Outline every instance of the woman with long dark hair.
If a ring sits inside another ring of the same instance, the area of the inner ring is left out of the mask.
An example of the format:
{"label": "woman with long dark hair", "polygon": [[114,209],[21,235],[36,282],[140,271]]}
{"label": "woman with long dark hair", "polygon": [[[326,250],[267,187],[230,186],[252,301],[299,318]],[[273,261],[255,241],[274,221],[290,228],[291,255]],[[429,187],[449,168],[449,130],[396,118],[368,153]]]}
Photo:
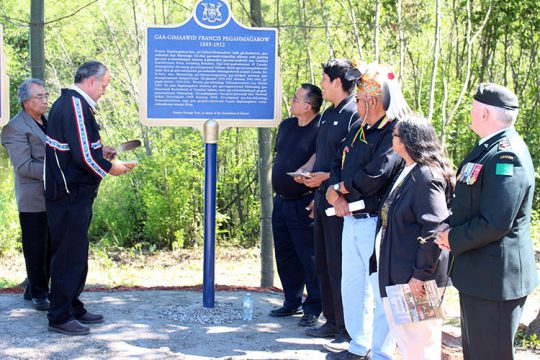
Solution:
{"label": "woman with long dark hair", "polygon": [[412,292],[422,296],[425,291],[423,283],[434,278],[440,285],[443,281],[448,257],[448,253],[442,253],[433,241],[419,242],[418,237],[427,238],[432,237],[440,224],[448,215],[448,201],[454,189],[454,173],[431,124],[422,117],[415,115],[408,115],[398,123],[394,131],[393,148],[405,161],[405,166],[395,180],[383,199],[380,213],[375,247],[370,266],[371,272],[378,271],[380,291],[390,328],[397,341],[403,360],[441,359],[441,320],[437,319],[398,325],[393,321],[385,286],[401,284],[409,284]]}

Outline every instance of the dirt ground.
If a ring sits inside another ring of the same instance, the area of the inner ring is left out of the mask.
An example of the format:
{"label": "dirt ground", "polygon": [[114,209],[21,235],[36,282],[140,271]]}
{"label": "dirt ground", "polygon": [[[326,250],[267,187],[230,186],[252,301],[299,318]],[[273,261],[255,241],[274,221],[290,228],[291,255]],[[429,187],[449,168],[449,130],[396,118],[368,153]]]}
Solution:
{"label": "dirt ground", "polygon": [[[200,291],[177,290],[173,291],[153,290],[148,291],[106,291],[84,292],[82,297],[90,311],[104,314],[106,321],[102,324],[91,325],[91,334],[87,336],[71,337],[47,331],[46,312],[33,310],[28,301],[24,301],[21,294],[0,294],[0,358],[5,359],[206,359],[211,358],[230,359],[324,359],[327,354],[320,345],[329,340],[307,337],[297,323],[300,317],[273,318],[268,316],[268,312],[281,304],[283,294],[271,291],[253,292],[255,306],[253,322],[241,321],[241,302],[246,291],[217,291],[214,309],[203,309],[202,304],[202,295]],[[446,359],[461,359],[459,344],[459,328],[450,326],[452,336],[444,336]],[[519,352],[517,359],[522,360],[538,359],[540,355],[529,352]]]}

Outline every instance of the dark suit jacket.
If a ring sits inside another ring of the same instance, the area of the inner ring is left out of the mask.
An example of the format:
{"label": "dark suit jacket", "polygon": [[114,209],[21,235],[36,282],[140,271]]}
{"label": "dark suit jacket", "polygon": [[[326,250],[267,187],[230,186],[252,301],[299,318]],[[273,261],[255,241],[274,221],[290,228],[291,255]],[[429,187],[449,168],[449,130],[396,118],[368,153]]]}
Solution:
{"label": "dark suit jacket", "polygon": [[452,254],[456,258],[451,273],[453,284],[460,292],[488,300],[509,300],[523,297],[532,292],[538,282],[530,230],[530,218],[534,189],[534,167],[527,147],[514,128],[509,128],[477,147],[468,155],[458,169],[458,178],[461,171],[468,162],[483,164],[476,183],[469,185],[458,181],[451,209],[451,215],[447,221],[450,226],[449,239]]}
{"label": "dark suit jacket", "polygon": [[[380,291],[382,297],[387,297],[385,286],[407,283],[412,277],[424,281],[436,279],[440,286],[444,282],[448,259],[448,252],[442,253],[433,240],[429,240],[423,245],[416,239],[420,236],[427,237],[434,233],[442,221],[448,216],[447,199],[445,194],[446,182],[438,170],[417,164],[405,178],[388,211],[388,224],[384,238],[381,242],[380,257],[377,264],[374,252],[370,260],[370,274],[378,270]],[[381,229],[380,215],[377,232]],[[384,198],[383,203],[389,194],[390,188]]]}
{"label": "dark suit jacket", "polygon": [[1,142],[6,148],[14,170],[14,178],[15,192],[19,212],[45,212],[45,207],[43,177],[43,173],[46,135],[28,113],[21,109],[2,130]]}

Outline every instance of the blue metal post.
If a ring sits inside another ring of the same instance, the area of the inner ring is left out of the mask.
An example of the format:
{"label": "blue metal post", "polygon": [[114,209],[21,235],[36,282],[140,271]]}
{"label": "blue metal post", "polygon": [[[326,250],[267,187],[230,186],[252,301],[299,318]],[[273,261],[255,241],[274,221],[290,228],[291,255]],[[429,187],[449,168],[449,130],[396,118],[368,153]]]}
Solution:
{"label": "blue metal post", "polygon": [[203,306],[206,308],[213,308],[215,300],[214,278],[215,272],[215,255],[216,203],[217,162],[218,123],[214,120],[207,120],[204,125],[205,153],[205,187],[204,200],[205,204],[204,209],[204,255],[203,278]]}

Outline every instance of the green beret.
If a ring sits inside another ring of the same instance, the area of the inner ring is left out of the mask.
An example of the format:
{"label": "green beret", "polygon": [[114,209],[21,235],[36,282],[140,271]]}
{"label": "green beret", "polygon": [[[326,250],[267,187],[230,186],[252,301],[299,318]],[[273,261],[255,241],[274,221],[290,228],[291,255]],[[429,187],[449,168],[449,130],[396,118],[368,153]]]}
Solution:
{"label": "green beret", "polygon": [[519,109],[518,98],[512,91],[507,88],[503,86],[491,83],[481,83],[477,88],[474,97],[474,99],[482,103],[493,106],[511,110]]}

